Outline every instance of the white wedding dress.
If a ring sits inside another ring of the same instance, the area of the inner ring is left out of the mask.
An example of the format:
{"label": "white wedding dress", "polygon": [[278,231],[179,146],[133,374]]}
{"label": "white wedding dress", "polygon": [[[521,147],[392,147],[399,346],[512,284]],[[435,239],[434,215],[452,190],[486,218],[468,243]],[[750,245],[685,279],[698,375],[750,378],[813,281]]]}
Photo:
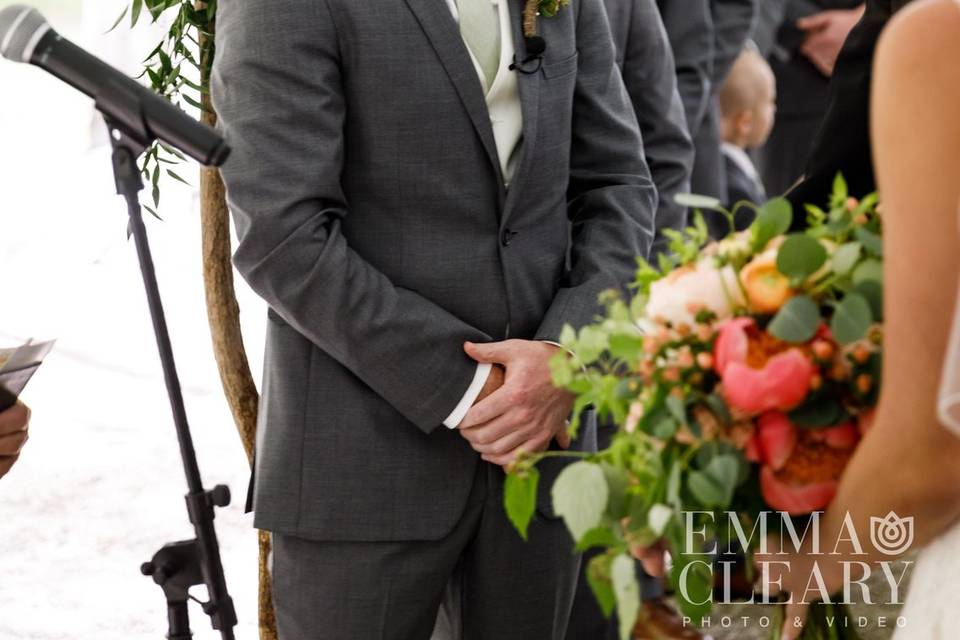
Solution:
{"label": "white wedding dress", "polygon": [[[905,606],[901,612],[903,626],[898,627],[893,640],[952,640],[960,638],[960,523],[926,546],[918,556],[911,580]],[[953,328],[944,364],[937,409],[937,414],[942,425],[960,437],[960,290],[958,290],[954,314]],[[893,621],[888,621],[888,625],[893,626]]]}

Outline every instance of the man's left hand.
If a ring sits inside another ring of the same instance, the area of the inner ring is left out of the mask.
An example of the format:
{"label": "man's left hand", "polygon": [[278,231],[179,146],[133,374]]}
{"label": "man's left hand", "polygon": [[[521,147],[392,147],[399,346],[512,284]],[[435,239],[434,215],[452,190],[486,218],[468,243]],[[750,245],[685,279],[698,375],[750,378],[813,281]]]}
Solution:
{"label": "man's left hand", "polygon": [[824,76],[831,77],[839,54],[850,32],[864,14],[864,5],[850,9],[827,10],[798,20],[797,27],[807,34],[800,50]]}
{"label": "man's left hand", "polygon": [[482,457],[485,461],[502,466],[509,465],[521,452],[532,453],[544,451],[555,437],[562,448],[569,448],[570,438],[565,430],[574,399],[567,391],[555,387],[552,382],[549,362],[559,348],[546,342],[519,340],[508,340],[502,342],[483,344],[466,343],[465,350],[470,357],[481,363],[499,364],[505,368],[504,384],[487,398],[473,406],[459,426],[460,433]]}

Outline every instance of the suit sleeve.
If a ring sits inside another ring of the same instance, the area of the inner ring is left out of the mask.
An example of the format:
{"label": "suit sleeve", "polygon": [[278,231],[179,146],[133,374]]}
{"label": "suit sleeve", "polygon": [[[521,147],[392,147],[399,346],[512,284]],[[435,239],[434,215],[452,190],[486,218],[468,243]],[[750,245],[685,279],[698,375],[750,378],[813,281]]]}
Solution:
{"label": "suit sleeve", "polygon": [[690,191],[690,178],[694,157],[694,148],[687,126],[683,104],[678,89],[674,59],[660,15],[654,0],[633,0],[627,40],[624,46],[622,69],[623,78],[639,124],[644,146],[646,160],[659,195],[659,202],[656,218],[656,235],[653,248],[653,254],[665,251],[667,242],[662,232],[666,229],[682,230],[687,225],[687,208],[675,202],[675,195]]}
{"label": "suit sleeve", "polygon": [[675,60],[678,88],[683,104],[690,136],[696,136],[706,116],[710,104],[713,70],[713,26],[709,0],[660,0],[658,4]]}
{"label": "suit sleeve", "polygon": [[732,68],[734,63],[751,37],[759,14],[759,0],[712,0],[712,11],[714,27],[714,59],[712,81],[716,89],[715,94],[719,93],[719,90]]}
{"label": "suit sleeve", "polygon": [[430,433],[453,411],[473,380],[478,366],[463,353],[464,340],[486,341],[490,338],[416,292],[396,285],[351,248],[343,234],[341,222],[350,212],[340,181],[344,160],[343,130],[346,106],[341,84],[338,44],[334,23],[324,0],[225,0],[219,5],[216,60],[212,78],[213,99],[232,154],[222,170],[240,241],[233,262],[252,288],[292,327],[344,366],[422,430]]}
{"label": "suit sleeve", "polygon": [[579,6],[576,35],[579,57],[573,102],[569,189],[568,196],[572,237],[569,269],[537,333],[536,339],[557,341],[565,323],[578,328],[591,322],[601,310],[598,302],[599,294],[608,289],[624,290],[634,277],[637,256],[647,256],[653,240],[657,194],[644,158],[639,128],[615,58],[614,48],[602,0],[582,0]]}

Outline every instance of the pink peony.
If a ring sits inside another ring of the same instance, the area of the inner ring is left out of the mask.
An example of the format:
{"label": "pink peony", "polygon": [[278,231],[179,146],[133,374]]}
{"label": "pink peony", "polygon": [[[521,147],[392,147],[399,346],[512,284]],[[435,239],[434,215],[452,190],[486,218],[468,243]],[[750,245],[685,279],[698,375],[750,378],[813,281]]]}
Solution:
{"label": "pink peony", "polygon": [[675,270],[662,279],[653,283],[650,288],[649,296],[646,306],[646,316],[652,319],[661,319],[676,325],[687,324],[691,326],[695,324],[695,309],[706,309],[714,312],[720,320],[728,318],[733,314],[733,308],[745,304],[737,280],[737,275],[730,265],[719,269],[709,260],[704,260],[694,265],[686,266]]}
{"label": "pink peony", "polygon": [[796,347],[769,354],[768,343],[772,342],[760,332],[752,318],[736,318],[723,323],[720,327],[714,350],[715,369],[722,379],[723,395],[732,408],[744,414],[755,415],[771,410],[789,411],[804,401],[810,389],[811,379],[817,371],[808,358]]}
{"label": "pink peony", "polygon": [[779,479],[771,467],[766,466],[761,469],[760,478],[761,491],[767,504],[774,509],[794,515],[803,515],[826,508],[832,502],[837,490],[838,482],[831,480],[805,485],[795,485],[789,484]]}

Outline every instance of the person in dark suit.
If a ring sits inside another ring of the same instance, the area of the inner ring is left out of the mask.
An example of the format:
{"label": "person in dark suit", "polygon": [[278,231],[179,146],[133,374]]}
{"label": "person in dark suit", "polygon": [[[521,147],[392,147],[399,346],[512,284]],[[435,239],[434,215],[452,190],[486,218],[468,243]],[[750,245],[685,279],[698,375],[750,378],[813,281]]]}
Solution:
{"label": "person in dark suit", "polygon": [[[850,33],[838,57],[832,77],[826,114],[811,148],[802,181],[787,193],[787,197],[798,211],[807,203],[824,203],[829,196],[832,182],[839,171],[843,173],[852,194],[864,195],[876,189],[869,132],[870,91],[873,59],[880,34],[893,14],[909,4],[912,0],[867,0],[864,16]],[[804,225],[803,216],[794,216],[794,227],[799,228]]]}
{"label": "person in dark suit", "polygon": [[802,176],[810,147],[826,111],[829,93],[830,79],[836,59],[849,32],[863,14],[863,0],[768,0],[763,6],[755,38],[763,54],[768,56],[777,80],[778,105],[777,120],[768,142],[757,154],[759,167],[768,193],[784,193]]}
{"label": "person in dark suit", "polygon": [[[640,126],[646,159],[659,194],[653,254],[667,251],[667,240],[663,233],[665,229],[683,230],[687,223],[687,209],[673,200],[676,194],[689,192],[694,149],[688,130],[688,119],[677,83],[687,79],[692,90],[688,100],[705,102],[695,54],[681,66],[675,61],[656,0],[605,0],[620,70]],[[586,552],[584,558],[566,637],[571,640],[618,638],[618,625],[615,615],[610,620],[604,616],[586,580],[586,564],[593,554]],[[663,593],[662,580],[643,574],[638,568],[646,618],[656,624],[662,635],[676,638],[683,629],[682,618],[661,600]],[[598,428],[598,443],[601,449],[607,447],[616,428],[611,423]]]}
{"label": "person in dark suit", "polygon": [[[706,114],[700,128],[692,133],[695,146],[695,162],[692,177],[692,188],[695,193],[715,197],[722,201],[727,201],[727,187],[723,167],[720,136],[718,94],[737,57],[751,36],[759,11],[759,2],[755,0],[710,0],[710,30],[712,37],[711,89]],[[725,220],[720,216],[708,211],[705,217],[712,236],[716,237],[724,235],[727,230]]]}
{"label": "person in dark suit", "polygon": [[709,107],[712,87],[713,51],[714,46],[711,8],[711,0],[656,0],[674,57],[678,89],[683,106],[689,134],[693,136],[700,130]]}
{"label": "person in dark suit", "polygon": [[[753,47],[747,47],[739,56],[720,92],[721,127],[722,147],[728,192],[727,207],[732,208],[737,202],[746,201],[760,204],[767,199],[760,174],[747,153],[764,144],[774,124],[776,109],[776,82],[769,64]],[[743,230],[753,221],[753,210],[741,208],[735,220],[736,230]]]}

